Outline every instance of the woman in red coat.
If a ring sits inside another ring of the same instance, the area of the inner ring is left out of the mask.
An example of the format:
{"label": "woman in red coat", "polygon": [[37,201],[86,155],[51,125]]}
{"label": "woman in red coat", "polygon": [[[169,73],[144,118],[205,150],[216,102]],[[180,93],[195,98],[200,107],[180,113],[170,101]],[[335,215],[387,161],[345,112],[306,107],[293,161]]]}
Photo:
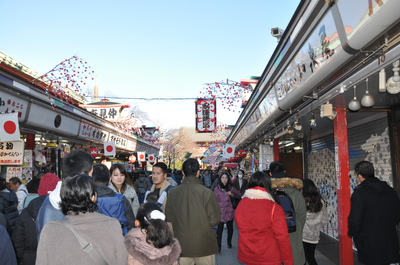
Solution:
{"label": "woman in red coat", "polygon": [[236,210],[235,215],[235,219],[239,232],[239,244],[238,257],[239,261],[248,265],[282,265],[290,265],[294,264],[285,216],[281,206],[274,201],[277,201],[271,190],[271,180],[263,172],[256,172],[251,177],[249,181],[248,188]]}

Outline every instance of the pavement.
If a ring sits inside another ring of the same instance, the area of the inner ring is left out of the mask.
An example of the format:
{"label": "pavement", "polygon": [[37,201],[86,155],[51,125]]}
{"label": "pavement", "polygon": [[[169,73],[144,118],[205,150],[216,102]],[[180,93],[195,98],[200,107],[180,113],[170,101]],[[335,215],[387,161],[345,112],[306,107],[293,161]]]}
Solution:
{"label": "pavement", "polygon": [[[224,229],[223,233],[222,240],[221,254],[216,253],[216,265],[241,265],[245,264],[239,261],[237,257],[238,247],[238,228],[234,222],[234,230],[232,242],[232,248],[230,249],[227,248],[227,229]],[[326,241],[321,242],[317,245],[316,254],[316,259],[318,264],[329,265],[339,265],[338,261],[339,257],[337,255],[337,260],[332,260],[328,257],[323,254],[323,250],[332,253],[331,248],[338,248],[338,246],[334,244],[335,243],[330,241],[324,240]],[[321,251],[318,250],[321,249]],[[353,263],[356,264],[358,263]]]}

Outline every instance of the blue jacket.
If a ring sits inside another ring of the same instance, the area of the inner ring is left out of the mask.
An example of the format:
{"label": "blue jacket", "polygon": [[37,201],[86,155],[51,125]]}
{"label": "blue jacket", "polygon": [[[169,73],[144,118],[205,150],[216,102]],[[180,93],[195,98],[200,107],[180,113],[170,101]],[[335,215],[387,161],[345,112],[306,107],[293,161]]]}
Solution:
{"label": "blue jacket", "polygon": [[39,242],[40,234],[41,232],[46,223],[50,221],[62,220],[66,217],[65,216],[61,211],[53,207],[49,199],[49,196],[47,196],[42,205],[37,216],[36,223],[37,237]]}

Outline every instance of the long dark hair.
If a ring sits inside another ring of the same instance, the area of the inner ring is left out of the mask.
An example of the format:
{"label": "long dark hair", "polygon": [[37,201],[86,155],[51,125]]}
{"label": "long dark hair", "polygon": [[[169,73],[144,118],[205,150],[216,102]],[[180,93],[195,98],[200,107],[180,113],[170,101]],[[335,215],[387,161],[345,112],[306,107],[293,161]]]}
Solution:
{"label": "long dark hair", "polygon": [[146,239],[147,243],[152,244],[157,248],[162,248],[171,244],[173,240],[173,235],[170,229],[165,221],[160,219],[151,219],[151,213],[156,210],[162,212],[161,208],[157,204],[153,202],[148,202],[141,205],[138,210],[137,215],[137,219],[140,223],[140,228],[146,230]]}
{"label": "long dark hair", "polygon": [[307,211],[314,213],[320,212],[322,209],[323,205],[323,201],[322,197],[315,184],[311,179],[304,179],[303,182],[303,187],[302,194],[305,200],[306,206]]}
{"label": "long dark hair", "polygon": [[[127,188],[127,185],[131,185],[129,186],[133,187],[133,185],[131,181],[130,177],[127,172],[124,165],[122,164],[113,164],[110,168],[110,175],[112,176],[113,171],[116,169],[117,169],[121,172],[119,173],[125,176],[125,179],[122,185],[121,190],[120,189],[121,194],[124,194]],[[112,185],[117,189],[117,188],[113,182],[111,180]]]}
{"label": "long dark hair", "polygon": [[248,185],[248,190],[249,188],[258,187],[265,188],[267,191],[272,197],[276,203],[280,204],[280,202],[279,198],[275,195],[273,191],[272,192],[271,178],[264,173],[259,171],[258,171],[251,175]]}
{"label": "long dark hair", "polygon": [[[227,191],[231,191],[230,190],[233,185],[231,180],[230,173],[228,172],[222,172],[219,177],[219,181],[218,183],[221,188],[222,189],[226,189]],[[226,175],[228,179],[227,184],[225,185],[222,183],[221,179],[223,175]]]}

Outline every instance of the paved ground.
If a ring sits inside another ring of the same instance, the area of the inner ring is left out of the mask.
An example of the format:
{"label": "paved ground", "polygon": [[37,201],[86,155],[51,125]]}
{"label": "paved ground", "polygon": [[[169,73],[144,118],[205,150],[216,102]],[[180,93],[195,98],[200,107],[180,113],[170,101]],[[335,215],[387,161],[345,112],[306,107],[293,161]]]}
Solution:
{"label": "paved ground", "polygon": [[[216,265],[234,265],[243,264],[237,259],[238,243],[238,232],[236,224],[234,224],[234,232],[232,242],[232,249],[228,249],[226,242],[227,233],[227,229],[224,229],[223,234],[222,243],[221,254],[216,254]],[[317,250],[320,248],[325,249],[329,243],[321,242],[317,247],[316,255],[316,259],[318,264],[327,265],[334,265],[339,264],[332,261],[327,257],[322,254],[322,253]]]}

